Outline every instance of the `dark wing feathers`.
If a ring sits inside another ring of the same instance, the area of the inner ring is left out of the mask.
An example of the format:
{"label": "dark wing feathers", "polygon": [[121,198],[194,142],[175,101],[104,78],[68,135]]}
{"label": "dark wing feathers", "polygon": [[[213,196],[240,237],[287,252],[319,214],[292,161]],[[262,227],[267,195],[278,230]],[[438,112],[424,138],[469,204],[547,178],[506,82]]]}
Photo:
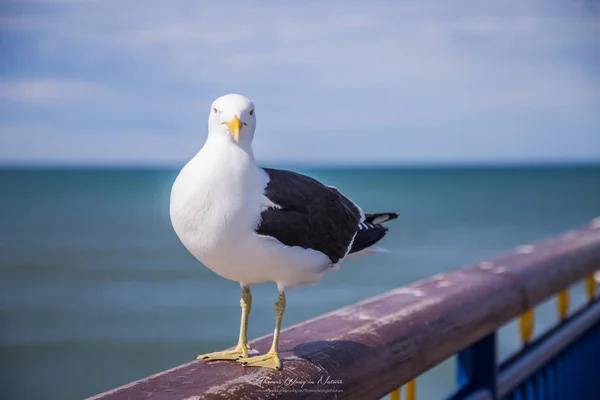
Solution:
{"label": "dark wing feathers", "polygon": [[266,189],[266,196],[280,208],[269,208],[261,213],[262,221],[255,231],[259,234],[271,236],[288,246],[298,246],[317,250],[328,256],[333,265],[345,256],[356,232],[361,218],[360,211],[353,203],[342,195],[334,188],[330,188],[307,176],[289,171],[264,168],[270,179]]}
{"label": "dark wing feathers", "polygon": [[378,224],[365,223],[361,225],[361,227],[357,233],[351,247],[349,254],[357,252],[367,248],[373,245],[385,236],[388,230],[388,228]]}
{"label": "dark wing feathers", "polygon": [[271,207],[261,213],[261,223],[256,229],[256,233],[273,237],[286,245],[314,249],[328,256],[333,265],[348,254],[348,248],[352,244],[349,253],[357,252],[371,246],[384,237],[388,229],[380,224],[396,218],[399,214],[391,213],[365,214],[365,221],[361,223],[361,212],[358,207],[335,188],[326,186],[307,176],[289,171],[264,168],[270,179],[264,194],[280,208]]}
{"label": "dark wing feathers", "polygon": [[375,214],[365,214],[365,218],[364,223],[361,224],[348,254],[357,252],[367,248],[375,244],[385,236],[388,230],[388,228],[380,224],[398,218],[398,213],[377,213]]}

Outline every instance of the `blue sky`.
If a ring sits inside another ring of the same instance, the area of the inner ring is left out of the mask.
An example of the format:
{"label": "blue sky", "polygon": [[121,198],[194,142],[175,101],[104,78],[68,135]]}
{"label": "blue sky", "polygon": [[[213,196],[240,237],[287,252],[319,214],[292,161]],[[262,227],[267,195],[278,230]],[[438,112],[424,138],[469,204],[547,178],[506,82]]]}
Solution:
{"label": "blue sky", "polygon": [[392,163],[600,161],[600,10],[597,2],[553,1],[319,1],[289,2],[271,1],[45,0],[3,0],[0,9],[0,164],[134,164],[179,165],[195,154],[205,140],[209,106],[216,97],[231,92],[242,93],[255,101],[258,121],[254,150],[261,163]]}

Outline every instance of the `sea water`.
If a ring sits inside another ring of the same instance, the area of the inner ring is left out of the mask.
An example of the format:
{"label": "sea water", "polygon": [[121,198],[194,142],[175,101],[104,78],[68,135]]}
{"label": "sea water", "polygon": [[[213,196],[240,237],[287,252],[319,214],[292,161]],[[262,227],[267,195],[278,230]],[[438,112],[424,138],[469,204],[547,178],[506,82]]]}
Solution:
{"label": "sea water", "polygon": [[[227,348],[237,342],[239,324],[239,284],[221,278],[197,262],[178,241],[169,222],[169,191],[178,171],[155,169],[0,169],[0,397],[8,399],[76,399],[92,395],[194,359],[197,354]],[[435,274],[463,267],[585,224],[600,214],[600,166],[579,167],[437,168],[378,168],[295,169],[335,186],[362,206],[365,212],[400,212],[400,218],[389,223],[390,231],[380,245],[392,251],[347,261],[339,271],[328,275],[319,285],[290,291],[283,323],[285,327]],[[269,284],[253,288],[253,307],[248,330],[251,338],[272,332],[276,286]],[[454,387],[454,366],[451,359],[418,379],[419,400],[438,399]],[[519,348],[519,336],[513,323],[500,332],[500,351],[503,356]],[[555,322],[554,305],[550,302],[538,313],[536,331],[547,328]],[[582,304],[583,294],[575,289],[574,304]]]}

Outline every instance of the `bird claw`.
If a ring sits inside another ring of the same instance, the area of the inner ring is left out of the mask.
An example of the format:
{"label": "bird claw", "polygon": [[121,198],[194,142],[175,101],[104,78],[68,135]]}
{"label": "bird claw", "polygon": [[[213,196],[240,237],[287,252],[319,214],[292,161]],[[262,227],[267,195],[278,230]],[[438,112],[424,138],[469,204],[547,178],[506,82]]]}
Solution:
{"label": "bird claw", "polygon": [[222,351],[210,353],[200,355],[195,359],[199,360],[203,360],[207,362],[211,361],[224,360],[230,360],[234,361],[242,357],[248,357],[248,351],[240,348],[235,348],[237,349],[226,351]]}
{"label": "bird claw", "polygon": [[281,362],[277,353],[270,352],[266,354],[261,356],[247,357],[242,357],[236,360],[239,364],[240,363],[245,366],[252,367],[260,367],[269,368],[277,370],[281,370]]}

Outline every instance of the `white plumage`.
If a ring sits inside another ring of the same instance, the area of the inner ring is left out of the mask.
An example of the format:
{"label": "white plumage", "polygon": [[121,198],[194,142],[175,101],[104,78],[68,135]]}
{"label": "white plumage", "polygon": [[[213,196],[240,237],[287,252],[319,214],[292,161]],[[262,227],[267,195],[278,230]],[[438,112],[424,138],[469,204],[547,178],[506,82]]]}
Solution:
{"label": "white plumage", "polygon": [[267,174],[257,166],[249,142],[236,142],[231,135],[209,134],[206,144],[194,158],[182,169],[173,186],[171,197],[171,219],[176,233],[187,249],[206,266],[224,278],[247,284],[276,282],[280,290],[318,282],[328,269],[329,262],[328,257],[316,250],[285,246],[274,238],[258,234],[254,231],[260,223],[261,213],[267,207],[277,207],[264,194],[269,179]]}

